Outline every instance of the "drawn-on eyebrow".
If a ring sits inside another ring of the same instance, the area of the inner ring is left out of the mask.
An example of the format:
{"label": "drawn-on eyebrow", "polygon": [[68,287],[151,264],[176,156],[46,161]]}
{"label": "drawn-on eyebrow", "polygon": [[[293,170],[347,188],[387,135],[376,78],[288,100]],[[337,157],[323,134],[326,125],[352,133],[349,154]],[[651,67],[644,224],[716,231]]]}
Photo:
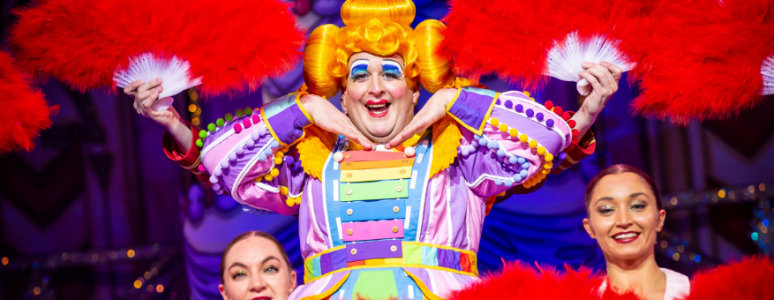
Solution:
{"label": "drawn-on eyebrow", "polygon": [[[594,205],[595,204],[601,201],[611,201],[615,200],[611,197],[607,196],[605,197],[601,197],[594,201]],[[647,194],[643,192],[636,192],[629,195],[629,198],[632,199],[642,195],[647,197]]]}
{"label": "drawn-on eyebrow", "polygon": [[368,64],[369,66],[369,61],[365,59],[359,59],[352,62],[350,69],[350,77],[352,77],[357,72],[367,72]]}
{"label": "drawn-on eyebrow", "polygon": [[401,65],[397,62],[393,60],[383,60],[382,62],[382,66],[383,72],[391,72],[399,74],[403,75],[402,74],[402,69]]}
{"label": "drawn-on eyebrow", "polygon": [[240,262],[235,262],[231,264],[228,269],[230,270],[231,269],[234,267],[241,267],[247,269],[247,266],[244,264]]}
{"label": "drawn-on eyebrow", "polygon": [[260,263],[263,264],[270,260],[274,259],[279,261],[279,258],[278,258],[274,256],[269,256],[267,257]]}

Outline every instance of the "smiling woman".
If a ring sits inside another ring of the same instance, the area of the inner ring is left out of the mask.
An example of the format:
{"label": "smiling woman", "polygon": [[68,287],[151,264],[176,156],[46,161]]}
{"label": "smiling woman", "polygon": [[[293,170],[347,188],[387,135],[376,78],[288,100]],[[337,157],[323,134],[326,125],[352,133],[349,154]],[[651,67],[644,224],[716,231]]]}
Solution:
{"label": "smiling woman", "polygon": [[224,300],[253,299],[274,299],[285,300],[296,286],[296,274],[290,265],[288,257],[281,244],[271,235],[260,231],[248,231],[237,236],[226,247],[221,258],[220,274],[222,283],[218,287]]}
{"label": "smiling woman", "polygon": [[607,273],[607,279],[599,291],[604,292],[608,287],[615,292],[633,291],[640,297],[646,299],[672,299],[684,297],[689,292],[690,286],[689,280],[685,275],[663,268],[659,268],[655,261],[654,246],[658,232],[663,228],[666,212],[661,207],[658,190],[650,177],[639,169],[625,164],[618,164],[609,167],[597,174],[590,182],[586,191],[586,206],[588,217],[583,220],[583,224],[590,237],[596,239],[605,257]]}

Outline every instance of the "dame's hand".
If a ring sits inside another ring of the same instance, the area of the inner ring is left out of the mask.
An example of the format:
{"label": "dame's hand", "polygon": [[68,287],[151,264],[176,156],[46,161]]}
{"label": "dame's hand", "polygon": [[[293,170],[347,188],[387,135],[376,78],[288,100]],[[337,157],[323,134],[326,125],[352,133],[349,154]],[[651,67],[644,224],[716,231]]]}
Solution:
{"label": "dame's hand", "polygon": [[163,111],[153,111],[153,105],[159,100],[157,96],[162,92],[161,79],[158,78],[146,83],[139,80],[131,83],[123,89],[126,94],[134,97],[134,101],[133,106],[138,114],[149,118],[157,123],[161,124],[175,139],[186,152],[192,143],[193,136],[188,126],[184,124],[178,112],[171,106]]}
{"label": "dame's hand", "polygon": [[592,88],[591,93],[583,100],[583,104],[576,114],[570,119],[576,121],[576,128],[579,132],[579,138],[584,136],[606,105],[610,98],[618,89],[618,83],[621,77],[622,69],[617,66],[607,62],[601,62],[597,64],[586,62],[582,65],[585,71],[578,74],[589,82]]}
{"label": "dame's hand", "polygon": [[420,133],[438,121],[446,115],[448,105],[457,93],[457,89],[453,88],[445,88],[435,92],[423,107],[405,127],[387,145],[390,148],[400,145],[404,141],[417,133]]}
{"label": "dame's hand", "polygon": [[374,149],[374,144],[358,130],[349,118],[327,100],[317,95],[311,94],[301,96],[300,101],[304,109],[310,116],[314,124],[323,129],[329,132],[343,135],[349,139],[356,142],[367,149]]}

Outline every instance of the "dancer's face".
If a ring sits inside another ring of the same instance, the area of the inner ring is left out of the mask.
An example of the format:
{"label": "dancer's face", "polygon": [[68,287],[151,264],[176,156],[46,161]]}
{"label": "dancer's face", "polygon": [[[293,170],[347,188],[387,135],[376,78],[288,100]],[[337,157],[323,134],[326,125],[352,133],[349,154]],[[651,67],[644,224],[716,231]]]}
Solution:
{"label": "dancer's face", "polygon": [[239,241],[233,245],[225,256],[223,282],[219,287],[223,299],[275,299],[286,300],[296,286],[296,273],[284,260],[281,251],[275,243],[263,237],[257,236],[252,236]]}
{"label": "dancer's face", "polygon": [[608,262],[613,261],[640,259],[653,254],[657,234],[663,226],[666,212],[658,209],[655,195],[645,180],[635,173],[625,172],[626,173],[613,174],[603,177],[592,190],[588,210],[588,217],[583,220],[584,226],[590,237],[596,239]]}
{"label": "dancer's face", "polygon": [[413,119],[415,106],[419,95],[419,91],[413,91],[408,87],[404,71],[405,67],[403,58],[397,54],[387,57],[373,55],[369,53],[362,52],[351,55],[348,64],[349,70],[346,88],[341,95],[342,107],[353,123],[367,138],[376,143],[386,143],[396,135]]}

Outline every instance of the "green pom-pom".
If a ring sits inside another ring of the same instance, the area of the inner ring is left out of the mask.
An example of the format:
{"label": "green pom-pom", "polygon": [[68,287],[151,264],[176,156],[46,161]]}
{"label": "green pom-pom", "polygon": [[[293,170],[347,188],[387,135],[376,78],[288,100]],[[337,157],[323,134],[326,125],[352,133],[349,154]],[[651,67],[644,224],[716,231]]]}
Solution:
{"label": "green pom-pom", "polygon": [[225,120],[228,122],[232,121],[233,119],[233,115],[231,113],[227,113],[225,116]]}
{"label": "green pom-pom", "polygon": [[199,137],[203,139],[207,137],[208,134],[207,131],[203,130],[200,130],[199,135]]}
{"label": "green pom-pom", "polygon": [[251,115],[252,113],[252,109],[250,107],[246,107],[244,110],[244,114],[247,115]]}
{"label": "green pom-pom", "polygon": [[213,123],[209,123],[207,127],[208,131],[215,131],[216,129],[216,125]]}
{"label": "green pom-pom", "polygon": [[236,117],[238,118],[243,116],[243,113],[241,109],[237,109],[235,113]]}
{"label": "green pom-pom", "polygon": [[223,118],[218,118],[216,121],[217,126],[220,127],[224,126],[225,122]]}
{"label": "green pom-pom", "polygon": [[197,139],[196,142],[197,147],[201,147],[199,148],[203,147],[203,143],[202,139]]}

